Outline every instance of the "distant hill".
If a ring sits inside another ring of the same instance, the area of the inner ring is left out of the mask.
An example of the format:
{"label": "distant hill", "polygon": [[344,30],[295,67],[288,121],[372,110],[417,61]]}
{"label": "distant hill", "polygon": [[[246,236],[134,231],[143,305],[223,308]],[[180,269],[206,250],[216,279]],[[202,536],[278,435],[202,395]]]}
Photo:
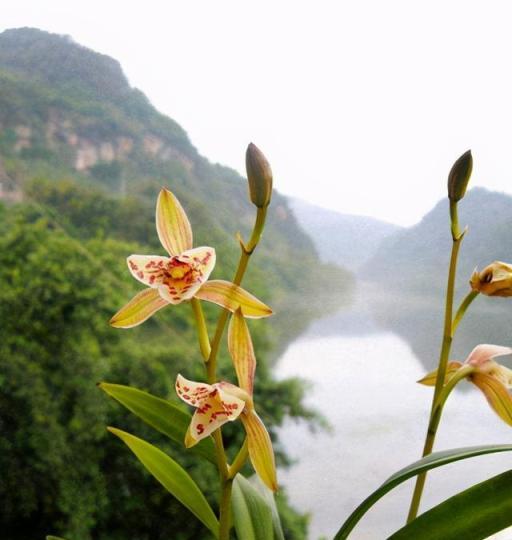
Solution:
{"label": "distant hill", "polygon": [[323,261],[333,263],[355,271],[373,255],[383,239],[400,230],[399,226],[381,221],[370,217],[346,214],[336,212],[312,205],[300,199],[290,199],[290,205],[294,212],[300,225],[311,237]]}
{"label": "distant hill", "polygon": [[[376,253],[364,267],[363,274],[367,280],[385,284],[386,289],[409,289],[421,294],[427,294],[433,291],[440,295],[444,290],[451,246],[448,204],[447,200],[442,200],[415,226],[398,231],[383,241]],[[512,197],[503,193],[494,192],[481,188],[472,188],[459,204],[459,221],[462,227],[468,224],[468,231],[461,246],[458,269],[459,282],[463,288],[467,288],[467,283],[474,267],[482,268],[494,260],[512,261]]]}
{"label": "distant hill", "polygon": [[[238,248],[234,237],[238,230],[245,234],[253,224],[254,208],[248,200],[246,181],[232,169],[210,162],[198,153],[182,127],[156,110],[141,91],[131,87],[118,62],[75,43],[70,37],[52,34],[32,28],[10,29],[0,34],[0,196],[5,200],[17,200],[34,179],[62,180],[72,178],[81,184],[100,187],[120,197],[131,196],[144,201],[149,216],[153,211],[156,195],[162,184],[171,187],[188,211],[192,222],[197,243],[214,243],[222,260],[234,263]],[[303,271],[304,262],[316,263],[317,255],[311,239],[300,228],[284,197],[275,192],[270,209],[265,239],[255,259],[256,267],[275,291],[274,297],[278,302],[290,293],[309,290],[314,296],[319,280]],[[316,270],[337,282],[341,290],[347,282],[347,273],[323,265]]]}

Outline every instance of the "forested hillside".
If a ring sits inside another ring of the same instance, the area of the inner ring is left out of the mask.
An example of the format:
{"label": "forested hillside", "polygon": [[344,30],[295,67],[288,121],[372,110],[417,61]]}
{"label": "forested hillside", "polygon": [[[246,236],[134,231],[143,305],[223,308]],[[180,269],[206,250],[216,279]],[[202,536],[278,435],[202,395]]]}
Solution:
{"label": "forested hillside", "polygon": [[[161,253],[154,226],[154,211],[157,192],[163,184],[176,194],[187,211],[194,230],[195,245],[211,245],[218,251],[214,278],[232,279],[238,255],[237,230],[246,235],[254,218],[254,208],[248,201],[246,182],[233,170],[213,164],[198,154],[181,127],[156,111],[141,92],[130,87],[117,61],[75,44],[71,39],[29,28],[0,33],[0,203],[0,470],[0,531],[9,539],[43,538],[48,532],[76,540],[156,540],[208,538],[206,531],[144,471],[132,456],[104,428],[113,424],[159,444],[188,468],[210,498],[217,488],[216,471],[208,464],[194,465],[184,450],[157,436],[106,398],[94,384],[104,380],[136,386],[178,403],[172,387],[177,370],[199,380],[203,374],[189,305],[168,307],[138,328],[125,331],[110,329],[108,319],[140,288],[127,271],[125,259],[130,253]],[[271,371],[273,352],[324,308],[327,299],[339,296],[351,286],[349,273],[319,262],[310,239],[300,230],[284,198],[275,193],[270,210],[268,227],[251,263],[244,286],[277,310],[276,322],[250,322],[259,362],[256,399],[272,435],[286,417],[314,419],[314,415],[302,406],[304,387],[299,380],[275,381]],[[286,506],[286,495],[280,494],[287,538],[305,538],[306,521]],[[223,350],[221,369],[224,378],[234,376]],[[210,329],[219,308],[211,305],[205,307]],[[240,442],[240,431],[226,429],[227,443]],[[280,464],[286,464],[286,456],[279,454]]]}

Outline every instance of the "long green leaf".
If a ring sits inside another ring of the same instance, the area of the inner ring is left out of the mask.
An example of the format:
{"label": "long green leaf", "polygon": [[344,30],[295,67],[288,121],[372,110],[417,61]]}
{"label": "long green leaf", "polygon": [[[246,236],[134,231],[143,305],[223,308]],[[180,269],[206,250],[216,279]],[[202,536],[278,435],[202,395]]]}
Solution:
{"label": "long green leaf", "polygon": [[47,537],[46,535],[46,540],[64,540],[63,538],[50,535],[48,535]]}
{"label": "long green leaf", "polygon": [[235,478],[233,485],[232,500],[232,512],[235,529],[239,540],[274,540],[274,532],[272,510],[258,490],[245,478],[239,474]]}
{"label": "long green leaf", "polygon": [[481,540],[512,525],[512,471],[508,471],[474,486],[448,499],[439,505],[426,512],[391,536],[388,540],[431,540],[435,538],[446,540]]}
{"label": "long green leaf", "polygon": [[218,521],[206,499],[195,482],[181,466],[159,449],[149,443],[130,434],[115,428],[109,427],[109,431],[120,438],[132,451],[150,473],[175,497],[185,506],[209,529],[213,532],[214,536],[218,538]]}
{"label": "long green leaf", "polygon": [[415,462],[394,474],[387,480],[358,506],[341,527],[334,540],[342,540],[347,538],[349,534],[358,522],[363,516],[378,500],[395,487],[412,477],[429,470],[438,467],[460,460],[486,454],[508,451],[512,451],[512,445],[486,445],[482,446],[469,447],[436,452],[420,460]]}
{"label": "long green leaf", "polygon": [[[108,394],[145,422],[179,444],[183,447],[185,435],[191,420],[190,415],[168,401],[132,387],[122,385],[106,383],[99,383],[99,387]],[[201,441],[189,450],[198,454],[216,464],[215,450],[212,439],[209,437]]]}

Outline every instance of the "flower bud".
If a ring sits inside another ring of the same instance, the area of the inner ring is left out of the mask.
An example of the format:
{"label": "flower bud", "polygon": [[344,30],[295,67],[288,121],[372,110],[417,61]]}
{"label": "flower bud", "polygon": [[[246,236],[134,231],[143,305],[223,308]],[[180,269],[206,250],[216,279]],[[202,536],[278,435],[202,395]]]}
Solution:
{"label": "flower bud", "polygon": [[471,152],[470,149],[457,159],[457,160],[452,167],[448,179],[448,195],[451,202],[457,202],[463,198],[471,175],[473,163]]}
{"label": "flower bud", "polygon": [[470,280],[470,284],[472,289],[488,296],[494,296],[507,297],[512,296],[512,266],[506,263],[495,261],[479,272],[475,269]]}
{"label": "flower bud", "polygon": [[270,203],[272,191],[272,173],[270,165],[261,151],[251,142],[246,150],[246,169],[249,186],[250,198],[253,204],[259,208],[265,208]]}

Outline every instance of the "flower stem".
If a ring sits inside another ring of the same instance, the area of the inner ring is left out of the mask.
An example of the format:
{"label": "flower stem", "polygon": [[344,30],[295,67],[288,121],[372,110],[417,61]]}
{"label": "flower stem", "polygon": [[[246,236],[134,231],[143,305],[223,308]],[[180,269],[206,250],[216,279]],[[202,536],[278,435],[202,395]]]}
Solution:
{"label": "flower stem", "polygon": [[245,437],[244,442],[237,455],[233,461],[231,466],[229,468],[229,478],[233,479],[236,475],[241,469],[245,463],[248,457],[248,441]]}
{"label": "flower stem", "polygon": [[233,479],[225,479],[222,483],[222,491],[220,504],[219,527],[219,540],[229,540],[229,533],[231,526],[231,498]]}
{"label": "flower stem", "polygon": [[202,309],[201,302],[197,298],[193,297],[191,300],[191,303],[195,317],[198,334],[199,343],[202,356],[205,361],[207,361],[210,355],[211,350],[210,341],[208,335],[204,314]]}
{"label": "flower stem", "polygon": [[[227,463],[223,442],[221,428],[213,432],[221,484],[221,495],[219,509],[219,540],[229,540],[229,533],[231,525],[230,510],[232,486],[233,478],[243,465],[247,457],[247,446],[245,442],[230,468]],[[205,360],[208,383],[215,384],[217,377],[216,368],[218,351],[229,314],[228,309],[223,309],[219,317],[214,337],[210,345],[203,314],[198,300],[199,308],[193,305],[198,328],[201,351]],[[249,242],[246,246],[241,242],[241,253],[236,273],[232,283],[240,285],[246,271],[250,257],[254,251],[261,237],[266,217],[266,208],[258,208],[255,222]],[[208,340],[209,354],[205,356],[206,349],[205,340]]]}
{"label": "flower stem", "polygon": [[[267,208],[258,208],[256,218],[251,237],[247,245],[241,244],[241,253],[236,273],[233,282],[236,285],[240,285],[244,276],[250,257],[254,251],[260,239],[264,227]],[[207,365],[208,375],[208,382],[211,384],[215,382],[216,376],[216,362],[221,340],[226,324],[230,312],[226,309],[223,309],[218,320],[215,334],[211,344],[211,351],[209,356]]]}
{"label": "flower stem", "polygon": [[[436,382],[427,432],[422,455],[424,457],[432,452],[442,412],[442,407],[437,407],[438,400],[445,381],[447,365],[453,337],[453,330],[458,324],[464,313],[459,311],[460,315],[456,325],[452,320],[454,292],[455,286],[455,278],[459,248],[464,235],[460,233],[458,225],[456,205],[450,204],[450,213],[452,220],[452,237],[453,241],[449,268],[445,307],[444,328]],[[426,473],[421,473],[417,477],[407,519],[407,523],[416,518],[418,512],[426,478]]]}
{"label": "flower stem", "polygon": [[478,295],[479,291],[472,290],[464,299],[457,311],[452,324],[452,337],[455,333],[459,323],[462,319],[469,306]]}

